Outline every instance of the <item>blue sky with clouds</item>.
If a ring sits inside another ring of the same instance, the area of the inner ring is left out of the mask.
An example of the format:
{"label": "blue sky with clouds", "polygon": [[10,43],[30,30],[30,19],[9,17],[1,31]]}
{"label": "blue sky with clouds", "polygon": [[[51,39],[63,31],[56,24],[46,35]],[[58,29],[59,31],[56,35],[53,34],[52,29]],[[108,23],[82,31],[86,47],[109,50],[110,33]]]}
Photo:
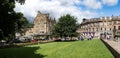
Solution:
{"label": "blue sky with clouds", "polygon": [[16,8],[14,10],[18,12],[22,12],[30,21],[33,21],[35,16],[36,16],[37,12],[37,11],[41,11],[43,13],[49,13],[52,18],[54,18],[55,17],[57,21],[59,17],[68,13],[77,18],[78,22],[81,22],[83,18],[89,18],[87,19],[93,18],[97,18],[103,16],[113,16],[111,15],[119,16],[120,14],[120,1],[118,0],[26,0],[25,4],[23,5],[18,4],[20,3],[16,3]]}
{"label": "blue sky with clouds", "polygon": [[110,6],[104,5],[102,9],[95,10],[99,13],[101,12],[103,13],[98,16],[109,16],[113,15],[118,16],[120,15],[120,0],[118,0],[118,3],[116,5],[112,6]]}

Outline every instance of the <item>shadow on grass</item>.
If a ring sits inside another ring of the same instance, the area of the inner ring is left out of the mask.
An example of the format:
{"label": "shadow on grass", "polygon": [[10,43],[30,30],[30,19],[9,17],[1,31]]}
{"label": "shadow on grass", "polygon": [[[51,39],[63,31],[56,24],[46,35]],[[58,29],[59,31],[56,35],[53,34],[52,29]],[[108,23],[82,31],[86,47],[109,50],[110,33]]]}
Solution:
{"label": "shadow on grass", "polygon": [[41,48],[39,47],[21,47],[17,48],[12,48],[4,49],[0,49],[0,58],[43,58],[47,55],[43,55],[41,54],[35,53],[36,51],[37,50]]}

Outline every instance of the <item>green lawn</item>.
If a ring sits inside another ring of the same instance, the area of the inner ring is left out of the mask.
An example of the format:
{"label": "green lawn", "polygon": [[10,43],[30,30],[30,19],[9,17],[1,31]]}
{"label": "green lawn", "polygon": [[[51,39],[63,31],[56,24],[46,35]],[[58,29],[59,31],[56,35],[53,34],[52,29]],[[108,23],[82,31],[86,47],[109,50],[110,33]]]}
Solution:
{"label": "green lawn", "polygon": [[36,45],[26,46],[28,47],[13,48],[4,49],[0,49],[0,58],[114,58],[107,48],[105,46],[100,40],[96,39],[97,40],[86,41],[88,40],[83,41],[79,41],[67,42],[55,42],[43,44]]}

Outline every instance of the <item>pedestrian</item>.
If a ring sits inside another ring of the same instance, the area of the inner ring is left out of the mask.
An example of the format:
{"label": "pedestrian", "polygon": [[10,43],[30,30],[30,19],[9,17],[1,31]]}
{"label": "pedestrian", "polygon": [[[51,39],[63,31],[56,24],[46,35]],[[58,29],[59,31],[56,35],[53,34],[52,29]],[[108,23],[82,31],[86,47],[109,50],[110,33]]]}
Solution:
{"label": "pedestrian", "polygon": [[80,35],[79,40],[83,41],[84,40],[82,36],[81,37]]}

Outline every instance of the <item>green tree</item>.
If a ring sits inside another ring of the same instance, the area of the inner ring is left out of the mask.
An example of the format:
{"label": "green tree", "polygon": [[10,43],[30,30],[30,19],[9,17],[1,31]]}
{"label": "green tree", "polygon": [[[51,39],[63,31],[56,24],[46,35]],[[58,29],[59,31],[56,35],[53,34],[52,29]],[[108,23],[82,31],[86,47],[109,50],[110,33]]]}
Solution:
{"label": "green tree", "polygon": [[63,36],[66,40],[66,37],[70,37],[77,36],[78,33],[76,31],[78,26],[77,21],[75,17],[70,15],[71,14],[66,14],[68,15],[62,16],[60,17],[59,20],[55,26],[52,32],[54,34],[52,35],[59,36],[62,38]]}
{"label": "green tree", "polygon": [[[15,1],[20,3],[23,4],[24,4],[25,0],[0,0],[0,31],[1,29],[0,37],[1,35],[0,40],[3,39],[5,39],[6,36],[6,40],[9,40],[14,38],[15,36],[15,24],[18,18],[19,20],[19,17],[17,17],[17,13],[14,11],[15,5]],[[4,37],[3,38],[3,36],[4,36]]]}
{"label": "green tree", "polygon": [[30,25],[30,24],[26,17],[23,17],[25,16],[21,13],[17,13],[17,17],[19,17],[19,18],[16,22],[16,30],[14,31],[21,33],[21,35],[24,35],[24,31],[25,33],[27,29]]}

